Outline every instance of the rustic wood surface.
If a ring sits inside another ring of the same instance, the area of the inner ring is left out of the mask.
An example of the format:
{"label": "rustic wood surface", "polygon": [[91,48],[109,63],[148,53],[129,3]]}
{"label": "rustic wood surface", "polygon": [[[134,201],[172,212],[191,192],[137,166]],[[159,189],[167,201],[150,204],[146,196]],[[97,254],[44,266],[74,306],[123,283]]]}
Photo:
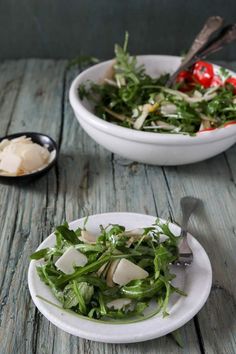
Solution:
{"label": "rustic wood surface", "polygon": [[[56,140],[60,148],[60,155],[58,163],[47,175],[38,180],[27,185],[0,185],[0,354],[31,354],[103,353],[126,354],[147,353],[232,354],[236,352],[236,288],[235,284],[236,264],[235,252],[236,248],[236,145],[225,153],[201,163],[185,166],[165,168],[145,165],[126,160],[105,150],[89,138],[82,130],[74,117],[68,101],[68,89],[73,78],[77,74],[79,69],[67,69],[67,61],[37,60],[0,62],[0,135],[23,131],[35,131],[47,133]],[[27,273],[29,262],[29,256],[36,248],[52,231],[54,226],[66,220],[70,221],[89,214],[113,211],[125,211],[145,213],[180,220],[179,199],[186,195],[197,196],[203,200],[204,208],[200,213],[191,219],[190,230],[204,246],[211,260],[213,269],[213,286],[209,299],[197,316],[180,330],[184,343],[184,349],[179,348],[170,336],[142,343],[121,345],[97,343],[72,336],[58,329],[38,312],[31,300],[27,284]],[[225,65],[236,69],[236,62]]]}

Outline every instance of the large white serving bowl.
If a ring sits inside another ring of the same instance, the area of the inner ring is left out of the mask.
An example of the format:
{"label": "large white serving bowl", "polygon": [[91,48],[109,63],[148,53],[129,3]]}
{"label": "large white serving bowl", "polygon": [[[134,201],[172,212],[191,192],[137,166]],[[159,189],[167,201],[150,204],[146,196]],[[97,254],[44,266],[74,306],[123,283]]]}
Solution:
{"label": "large white serving bowl", "polygon": [[[128,159],[149,164],[158,165],[179,165],[192,163],[204,160],[214,156],[226,150],[236,142],[236,124],[229,125],[225,127],[209,131],[199,133],[195,136],[191,136],[179,134],[169,134],[139,131],[122,127],[112,123],[105,121],[97,116],[93,112],[93,104],[86,99],[80,100],[78,93],[78,87],[89,80],[100,83],[105,76],[107,71],[112,64],[112,60],[110,60],[91,67],[77,76],[70,87],[69,98],[76,117],[83,128],[91,138],[107,149]],[[156,55],[137,56],[138,64],[144,64],[148,74],[154,77],[158,77],[162,74],[167,73],[172,73],[179,66],[181,58],[176,56]],[[219,70],[219,66],[214,66],[215,70]],[[229,71],[234,77],[236,74]]]}

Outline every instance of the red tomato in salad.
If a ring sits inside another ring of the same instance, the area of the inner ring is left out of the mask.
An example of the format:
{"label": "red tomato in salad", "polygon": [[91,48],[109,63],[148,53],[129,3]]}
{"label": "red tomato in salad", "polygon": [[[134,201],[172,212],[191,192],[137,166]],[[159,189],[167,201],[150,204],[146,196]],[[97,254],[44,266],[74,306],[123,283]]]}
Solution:
{"label": "red tomato in salad", "polygon": [[229,84],[233,86],[234,88],[234,94],[236,94],[236,77],[230,77],[226,79],[225,84]]}
{"label": "red tomato in salad", "polygon": [[179,88],[178,89],[183,92],[186,92],[192,90],[192,86],[194,82],[193,81],[192,76],[192,72],[185,70],[183,70],[177,75],[176,82],[177,83],[179,84]]}
{"label": "red tomato in salad", "polygon": [[214,74],[213,65],[207,62],[203,61],[199,61],[195,63],[193,70],[193,77],[195,81],[201,85],[206,88],[209,88],[211,85],[212,80],[214,76]]}
{"label": "red tomato in salad", "polygon": [[213,87],[218,86],[222,86],[223,84],[223,82],[221,78],[217,75],[215,75],[212,80],[211,83],[211,85],[209,86]]}
{"label": "red tomato in salad", "polygon": [[187,80],[192,77],[192,76],[191,72],[187,71],[188,70],[184,70],[182,71],[181,71],[178,75],[176,79],[176,82],[182,82],[186,80]]}

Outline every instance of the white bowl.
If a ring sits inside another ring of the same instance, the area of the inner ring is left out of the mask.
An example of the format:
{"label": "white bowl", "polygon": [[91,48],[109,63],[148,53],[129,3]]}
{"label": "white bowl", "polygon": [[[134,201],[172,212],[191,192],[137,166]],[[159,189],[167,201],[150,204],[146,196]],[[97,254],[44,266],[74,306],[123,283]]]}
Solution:
{"label": "white bowl", "polygon": [[[236,142],[236,124],[213,130],[199,133],[195,136],[191,136],[179,134],[167,134],[138,131],[131,129],[122,127],[112,123],[107,122],[96,116],[93,112],[93,107],[92,103],[85,99],[81,100],[78,95],[78,89],[79,85],[90,80],[96,82],[100,82],[105,76],[107,70],[112,64],[111,60],[96,65],[86,70],[77,76],[70,87],[69,98],[76,117],[83,128],[92,139],[112,152],[131,160],[156,165],[181,165],[201,161],[216,155],[226,150]],[[164,73],[171,73],[179,66],[181,57],[160,55],[145,55],[137,57],[139,64],[144,64],[148,74],[154,77],[157,77]],[[232,75],[236,76],[236,74],[229,71]],[[215,66],[216,69],[220,68]]]}

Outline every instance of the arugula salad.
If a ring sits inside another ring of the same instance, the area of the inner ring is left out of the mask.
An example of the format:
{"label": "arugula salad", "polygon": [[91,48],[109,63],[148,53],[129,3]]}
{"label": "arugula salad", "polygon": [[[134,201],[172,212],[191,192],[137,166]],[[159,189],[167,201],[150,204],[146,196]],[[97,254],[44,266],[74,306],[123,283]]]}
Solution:
{"label": "arugula salad", "polygon": [[[87,230],[85,225],[75,230],[70,230],[67,223],[57,227],[55,233],[56,242],[54,247],[39,250],[31,255],[31,260],[41,260],[37,268],[37,272],[42,282],[49,286],[53,294],[65,309],[94,320],[128,323],[146,319],[158,313],[162,313],[163,317],[168,315],[167,307],[172,293],[177,293],[184,296],[186,295],[183,291],[173,286],[171,281],[176,277],[171,272],[171,264],[178,259],[178,243],[180,239],[171,232],[168,223],[164,224],[157,219],[155,224],[149,227],[132,230],[126,230],[124,226],[113,224],[106,226],[100,226],[100,233],[96,237]],[[145,314],[145,310],[151,305],[151,313]]]}
{"label": "arugula salad", "polygon": [[95,114],[105,120],[129,128],[150,132],[194,135],[198,132],[210,130],[230,124],[236,124],[236,77],[231,77],[229,72],[223,68],[218,69],[208,62],[198,60],[191,69],[180,72],[174,85],[170,88],[165,86],[169,77],[168,73],[158,78],[152,78],[147,74],[143,65],[138,65],[135,56],[131,56],[127,51],[128,37],[126,32],[124,47],[115,44],[115,58],[112,66],[101,84],[90,82],[79,85],[78,92],[81,99],[87,98],[95,103]]}

